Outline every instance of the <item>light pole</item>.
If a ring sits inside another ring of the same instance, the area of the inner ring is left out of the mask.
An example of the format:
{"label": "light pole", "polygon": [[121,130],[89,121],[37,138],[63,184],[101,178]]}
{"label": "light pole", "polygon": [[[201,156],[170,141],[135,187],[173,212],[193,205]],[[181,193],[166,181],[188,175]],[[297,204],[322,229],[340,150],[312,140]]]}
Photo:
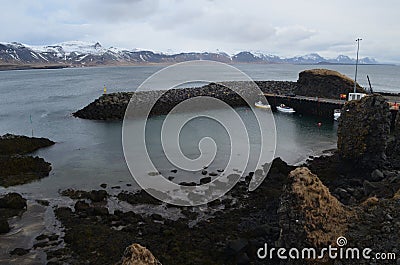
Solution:
{"label": "light pole", "polygon": [[356,64],[355,73],[354,88],[354,93],[356,93],[357,75],[358,66],[359,52],[359,44],[362,39],[361,38],[357,38],[356,43],[357,41],[357,49]]}

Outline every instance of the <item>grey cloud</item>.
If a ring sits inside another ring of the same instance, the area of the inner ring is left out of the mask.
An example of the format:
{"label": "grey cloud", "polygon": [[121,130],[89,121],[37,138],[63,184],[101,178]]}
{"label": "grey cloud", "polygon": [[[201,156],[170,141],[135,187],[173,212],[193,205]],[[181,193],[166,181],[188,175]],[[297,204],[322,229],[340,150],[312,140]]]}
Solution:
{"label": "grey cloud", "polygon": [[317,0],[303,1],[287,0],[279,2],[270,0],[247,1],[233,0],[190,0],[82,0],[78,1],[62,0],[57,1],[49,0],[33,1],[21,0],[2,6],[0,41],[18,41],[30,44],[46,44],[68,40],[84,40],[99,41],[106,46],[122,46],[126,48],[138,47],[162,51],[167,49],[190,51],[219,50],[229,52],[244,50],[260,50],[284,56],[292,56],[307,53],[318,52],[326,56],[342,54],[354,56],[354,41],[358,36],[363,38],[361,53],[365,56],[370,56],[389,61],[399,57],[400,36],[397,29],[400,19],[397,13],[400,8],[400,2],[391,0],[378,3],[372,0],[365,1],[357,0],[351,1],[341,0],[326,2]]}
{"label": "grey cloud", "polygon": [[91,23],[95,23],[101,21],[108,23],[114,23],[124,21],[133,21],[146,19],[150,16],[157,13],[159,5],[159,0],[115,0],[109,1],[87,0],[81,0],[76,7],[76,11],[85,18]]}

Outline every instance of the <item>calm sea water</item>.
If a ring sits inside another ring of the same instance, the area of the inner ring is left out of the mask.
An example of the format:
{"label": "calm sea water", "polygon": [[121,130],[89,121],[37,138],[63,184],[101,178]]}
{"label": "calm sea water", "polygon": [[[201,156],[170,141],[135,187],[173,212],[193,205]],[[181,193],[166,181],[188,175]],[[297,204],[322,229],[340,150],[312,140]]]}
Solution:
{"label": "calm sea water", "polygon": [[[27,197],[31,196],[47,198],[57,197],[58,191],[68,188],[91,189],[98,189],[101,183],[108,183],[109,187],[118,185],[125,188],[127,183],[134,183],[124,160],[121,141],[121,122],[107,122],[84,120],[72,117],[71,113],[81,108],[101,95],[104,85],[106,85],[109,93],[120,91],[132,91],[153,73],[162,68],[162,66],[134,66],[130,67],[108,67],[69,69],[10,71],[0,72],[0,134],[10,133],[28,135],[39,137],[45,137],[57,141],[56,145],[46,149],[39,150],[36,154],[51,162],[53,169],[49,177],[36,182],[11,188],[13,190],[24,193]],[[336,143],[336,124],[315,118],[275,113],[278,140],[276,155],[291,163],[296,163],[305,159],[308,155],[317,154],[326,149],[333,148]],[[202,120],[187,127],[182,148],[196,155],[199,136],[210,135],[221,141],[218,146],[220,154],[213,167],[220,168],[225,164],[224,154],[229,148],[224,132],[218,133],[212,121]],[[370,76],[374,89],[378,91],[400,92],[400,66],[370,66],[360,66],[358,79],[363,86],[367,86],[366,73]],[[255,80],[296,80],[300,71],[316,67],[305,65],[244,65],[235,65]],[[353,77],[354,66],[326,66]],[[162,123],[162,117],[155,117],[150,120],[150,125],[157,127]],[[196,176],[177,173],[177,181],[186,180]],[[237,113],[246,118],[248,109],[240,108]],[[249,127],[256,126],[255,121],[248,118]],[[173,169],[166,165],[164,170]],[[322,126],[318,127],[317,122],[322,122]],[[257,140],[251,144],[257,146]],[[154,150],[160,147],[154,146]]]}

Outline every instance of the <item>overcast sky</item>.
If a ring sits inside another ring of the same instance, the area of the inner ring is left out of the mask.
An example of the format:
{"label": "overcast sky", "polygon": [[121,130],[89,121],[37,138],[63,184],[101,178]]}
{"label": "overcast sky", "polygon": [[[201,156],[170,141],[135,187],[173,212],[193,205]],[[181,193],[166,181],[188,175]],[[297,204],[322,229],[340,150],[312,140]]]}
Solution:
{"label": "overcast sky", "polygon": [[360,44],[360,57],[371,56],[382,62],[400,62],[400,0],[338,0],[332,1],[310,0],[305,1],[285,0],[276,1],[260,0],[256,1],[234,0],[103,0],[21,0],[7,1],[1,0],[0,33],[0,41],[7,42],[16,41],[33,45],[52,44],[70,40],[99,41],[104,47],[143,48],[158,51],[224,51],[231,54],[242,50],[259,51],[287,57],[316,52],[325,57],[335,57],[339,54],[355,57],[356,45],[355,40],[358,36],[363,39]]}

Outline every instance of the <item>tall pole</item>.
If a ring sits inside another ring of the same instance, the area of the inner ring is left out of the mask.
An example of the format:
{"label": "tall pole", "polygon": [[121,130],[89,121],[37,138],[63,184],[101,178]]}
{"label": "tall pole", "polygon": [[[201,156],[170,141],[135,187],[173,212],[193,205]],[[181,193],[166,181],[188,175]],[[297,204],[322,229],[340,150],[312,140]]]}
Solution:
{"label": "tall pole", "polygon": [[354,88],[354,93],[356,93],[357,77],[358,64],[359,56],[359,44],[362,39],[359,38],[356,40],[357,44],[357,49],[356,64],[355,73]]}

